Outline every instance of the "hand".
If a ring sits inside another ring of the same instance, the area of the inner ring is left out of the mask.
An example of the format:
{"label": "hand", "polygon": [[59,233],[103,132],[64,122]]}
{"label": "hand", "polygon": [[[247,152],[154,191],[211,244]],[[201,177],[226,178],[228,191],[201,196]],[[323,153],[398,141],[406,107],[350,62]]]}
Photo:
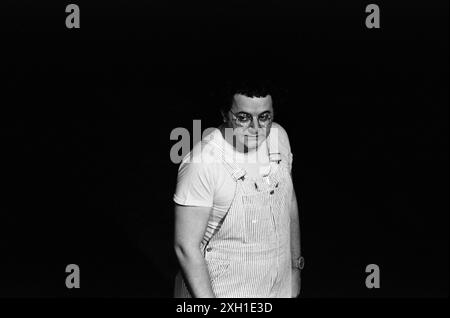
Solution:
{"label": "hand", "polygon": [[296,298],[300,295],[301,287],[301,270],[292,268],[292,273],[291,287],[292,286],[291,298]]}

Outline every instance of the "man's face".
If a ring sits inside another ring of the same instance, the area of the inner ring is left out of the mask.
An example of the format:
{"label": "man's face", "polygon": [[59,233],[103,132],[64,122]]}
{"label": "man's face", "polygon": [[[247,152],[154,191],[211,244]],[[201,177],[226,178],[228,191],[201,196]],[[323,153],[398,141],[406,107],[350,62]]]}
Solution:
{"label": "man's face", "polygon": [[[224,115],[228,123],[228,127],[232,127],[237,150],[246,152],[256,149],[266,138],[269,134],[271,125],[271,121],[270,119],[273,115],[272,99],[270,95],[263,97],[249,97],[239,94],[235,94],[233,100],[231,111]],[[243,121],[246,117],[248,121]]]}

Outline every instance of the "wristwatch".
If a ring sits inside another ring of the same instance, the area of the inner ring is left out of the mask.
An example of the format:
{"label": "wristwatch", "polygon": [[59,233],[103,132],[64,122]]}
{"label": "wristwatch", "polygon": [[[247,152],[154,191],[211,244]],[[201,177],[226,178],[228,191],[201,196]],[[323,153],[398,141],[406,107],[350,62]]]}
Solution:
{"label": "wristwatch", "polygon": [[302,270],[304,267],[304,258],[302,257],[298,257],[300,258],[294,259],[292,261],[292,268]]}

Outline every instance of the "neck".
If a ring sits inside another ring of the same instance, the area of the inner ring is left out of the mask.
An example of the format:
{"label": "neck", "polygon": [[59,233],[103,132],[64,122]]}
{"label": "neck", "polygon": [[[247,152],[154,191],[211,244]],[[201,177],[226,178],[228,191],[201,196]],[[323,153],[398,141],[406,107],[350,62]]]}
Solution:
{"label": "neck", "polygon": [[243,147],[243,151],[239,151],[242,149],[238,149],[242,147],[237,147],[235,146],[236,142],[235,143],[234,134],[232,139],[226,138],[225,129],[228,128],[232,129],[232,127],[227,126],[224,122],[219,128],[220,131],[222,135],[223,139],[225,139],[227,143],[228,143],[237,151],[241,153],[247,154],[248,153],[254,152],[259,148],[249,149],[244,143]]}

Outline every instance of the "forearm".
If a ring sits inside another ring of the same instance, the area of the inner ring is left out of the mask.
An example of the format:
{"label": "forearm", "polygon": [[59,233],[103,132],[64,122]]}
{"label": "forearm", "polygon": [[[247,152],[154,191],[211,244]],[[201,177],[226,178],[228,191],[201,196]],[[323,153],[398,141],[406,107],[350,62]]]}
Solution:
{"label": "forearm", "polygon": [[291,254],[292,261],[296,261],[301,255],[300,229],[299,215],[299,211],[296,197],[294,191],[291,204],[290,219],[290,234]]}
{"label": "forearm", "polygon": [[292,272],[292,297],[298,297],[300,293],[301,285],[301,275],[298,261],[301,256],[300,238],[300,234],[299,213],[297,201],[294,192],[291,204],[290,219],[291,219],[290,226],[290,236],[291,250]]}
{"label": "forearm", "polygon": [[184,277],[185,281],[188,286],[191,293],[194,298],[215,298],[211,285],[208,269],[204,258],[199,248],[195,249],[183,249],[178,247],[176,250],[176,254],[180,264]]}

